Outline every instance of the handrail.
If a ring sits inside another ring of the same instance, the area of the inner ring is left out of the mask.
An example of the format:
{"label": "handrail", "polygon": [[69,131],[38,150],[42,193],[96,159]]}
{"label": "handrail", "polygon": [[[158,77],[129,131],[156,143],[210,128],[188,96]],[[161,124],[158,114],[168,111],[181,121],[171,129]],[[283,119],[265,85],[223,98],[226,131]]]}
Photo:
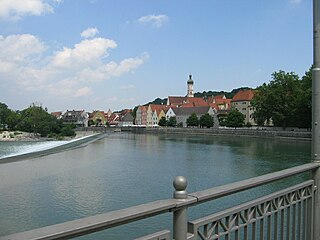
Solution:
{"label": "handrail", "polygon": [[52,225],[37,229],[2,237],[0,237],[1,240],[7,239],[8,240],[19,240],[17,239],[26,240],[39,240],[44,239],[48,240],[55,239],[69,239],[75,237],[84,235],[120,225],[127,224],[127,223],[160,214],[166,212],[175,207],[177,201],[173,199],[169,199],[167,200],[162,200],[118,210],[106,213],[93,216],[70,221],[58,224]]}
{"label": "handrail", "polygon": [[198,204],[218,198],[219,198],[239,192],[263,185],[285,178],[300,174],[301,173],[316,169],[320,167],[320,163],[310,163],[306,164],[279,171],[248,179],[228,184],[197,192],[188,195],[197,198],[197,204]]}
{"label": "handrail", "polygon": [[309,163],[303,165],[260,176],[233,183],[220,186],[209,189],[188,194],[187,199],[173,199],[161,200],[110,212],[67,222],[27,231],[6,236],[0,237],[0,240],[34,240],[69,239],[75,237],[84,235],[131,222],[172,211],[176,211],[182,207],[188,207],[232,194],[279,180],[288,177],[300,174],[309,171],[315,170],[320,167],[320,163]]}

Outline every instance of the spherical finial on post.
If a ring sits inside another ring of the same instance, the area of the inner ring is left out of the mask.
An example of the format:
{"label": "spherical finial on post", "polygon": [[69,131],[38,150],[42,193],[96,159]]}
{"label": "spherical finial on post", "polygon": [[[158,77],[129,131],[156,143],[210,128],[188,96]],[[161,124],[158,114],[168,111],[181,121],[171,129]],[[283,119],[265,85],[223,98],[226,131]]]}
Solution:
{"label": "spherical finial on post", "polygon": [[173,185],[175,189],[174,194],[174,198],[177,199],[186,199],[187,197],[187,190],[186,192],[187,185],[187,181],[185,177],[181,176],[176,176],[173,182]]}

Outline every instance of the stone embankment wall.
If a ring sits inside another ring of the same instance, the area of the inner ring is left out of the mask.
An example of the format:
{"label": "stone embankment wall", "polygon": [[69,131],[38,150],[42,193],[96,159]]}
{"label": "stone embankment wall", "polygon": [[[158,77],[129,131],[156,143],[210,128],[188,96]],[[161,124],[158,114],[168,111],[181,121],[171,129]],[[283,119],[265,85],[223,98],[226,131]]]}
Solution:
{"label": "stone embankment wall", "polygon": [[232,136],[242,136],[253,137],[274,138],[294,139],[307,140],[311,140],[311,132],[305,131],[273,131],[269,130],[247,129],[223,129],[211,128],[207,129],[203,128],[167,128],[121,128],[122,131],[128,131],[136,133],[140,133],[163,134],[197,134],[201,135]]}

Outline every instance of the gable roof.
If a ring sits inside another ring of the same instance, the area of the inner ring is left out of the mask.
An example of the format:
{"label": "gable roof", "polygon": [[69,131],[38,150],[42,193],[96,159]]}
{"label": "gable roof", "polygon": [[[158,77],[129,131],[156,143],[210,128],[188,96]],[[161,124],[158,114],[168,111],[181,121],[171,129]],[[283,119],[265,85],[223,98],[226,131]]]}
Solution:
{"label": "gable roof", "polygon": [[138,109],[141,111],[147,111],[147,108],[149,107],[145,106],[140,106],[142,105],[138,106]]}
{"label": "gable roof", "polygon": [[194,113],[197,115],[202,115],[208,112],[211,107],[209,106],[202,106],[200,107],[191,107],[177,108],[173,109],[174,113],[178,116],[188,116]]}
{"label": "gable roof", "polygon": [[192,98],[188,98],[187,101],[188,103],[193,105],[193,107],[195,107],[208,106],[208,103],[202,98],[198,98],[194,97]]}
{"label": "gable roof", "polygon": [[51,112],[51,115],[57,118],[61,116],[62,116],[62,112],[61,111],[59,112]]}
{"label": "gable roof", "polygon": [[208,106],[208,104],[203,98],[193,97],[181,97],[169,96],[168,98],[168,102],[170,106],[190,107],[206,106]]}
{"label": "gable roof", "polygon": [[237,94],[236,93],[232,99],[232,102],[237,101],[251,101],[253,99],[254,95],[254,91],[250,89],[248,90],[240,90]]}
{"label": "gable roof", "polygon": [[101,116],[105,117],[105,112],[104,111],[100,111],[96,110],[96,111],[91,112],[93,113],[89,113],[89,119],[91,119],[95,117],[97,117],[97,115],[101,115]]}
{"label": "gable roof", "polygon": [[161,105],[151,104],[149,105],[151,109],[153,112],[156,111],[157,111],[158,115],[162,110],[164,111],[169,109],[169,106],[167,105]]}
{"label": "gable roof", "polygon": [[127,111],[124,115],[121,116],[121,120],[119,121],[124,122],[133,122],[134,118],[132,115],[131,111]]}
{"label": "gable roof", "polygon": [[179,105],[183,104],[187,102],[187,97],[171,96],[169,96],[168,99],[169,105]]}
{"label": "gable roof", "polygon": [[71,111],[67,110],[63,115],[63,117],[81,117],[81,115],[86,111],[82,110],[73,110]]}

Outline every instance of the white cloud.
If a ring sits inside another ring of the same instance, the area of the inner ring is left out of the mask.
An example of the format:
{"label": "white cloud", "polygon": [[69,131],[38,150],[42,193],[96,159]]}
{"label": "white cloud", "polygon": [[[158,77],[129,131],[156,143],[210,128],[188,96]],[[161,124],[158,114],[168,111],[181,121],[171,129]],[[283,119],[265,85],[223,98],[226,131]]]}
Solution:
{"label": "white cloud", "polygon": [[155,27],[158,28],[162,27],[164,23],[165,23],[169,20],[168,16],[164,15],[146,15],[148,16],[144,16],[138,19],[138,22],[144,24],[150,23],[151,24]]}
{"label": "white cloud", "polygon": [[98,29],[96,28],[89,28],[85,30],[81,33],[81,37],[86,38],[91,38],[95,36],[95,35],[99,33]]}
{"label": "white cloud", "polygon": [[36,59],[43,53],[46,48],[44,44],[41,40],[34,36],[29,34],[24,34],[20,35],[12,35],[5,37],[0,35],[0,59],[3,61],[20,62],[24,62],[26,63]]}
{"label": "white cloud", "polygon": [[0,36],[0,82],[10,84],[11,89],[31,94],[38,94],[45,93],[46,97],[68,97],[68,99],[93,95],[95,83],[108,80],[122,75],[131,72],[144,64],[149,57],[147,53],[143,53],[141,56],[126,58],[118,62],[108,60],[109,50],[117,47],[116,42],[110,39],[102,38],[87,39],[80,42],[71,47],[65,47],[59,51],[46,55],[43,53],[48,53],[50,48],[37,37],[29,34]]}
{"label": "white cloud", "polygon": [[108,63],[102,64],[99,66],[95,68],[86,68],[78,72],[77,76],[76,74],[77,81],[84,81],[97,82],[109,79],[114,77],[118,77],[134,70],[141,66],[149,57],[150,56],[146,53],[145,53],[141,55],[141,56],[133,58],[128,58],[123,60],[119,63],[112,61]]}
{"label": "white cloud", "polygon": [[84,40],[77,44],[75,44],[74,48],[69,48],[65,47],[62,51],[57,51],[53,57],[52,64],[55,67],[68,68],[72,68],[82,66],[95,65],[100,62],[103,57],[108,55],[108,50],[111,49],[116,48],[117,46],[116,42],[112,40],[103,38],[96,38],[88,40]]}
{"label": "white cloud", "polygon": [[46,0],[1,0],[0,3],[0,18],[2,18],[6,20],[18,20],[22,18],[20,17],[31,15],[38,16],[53,12],[53,6],[49,4]]}

